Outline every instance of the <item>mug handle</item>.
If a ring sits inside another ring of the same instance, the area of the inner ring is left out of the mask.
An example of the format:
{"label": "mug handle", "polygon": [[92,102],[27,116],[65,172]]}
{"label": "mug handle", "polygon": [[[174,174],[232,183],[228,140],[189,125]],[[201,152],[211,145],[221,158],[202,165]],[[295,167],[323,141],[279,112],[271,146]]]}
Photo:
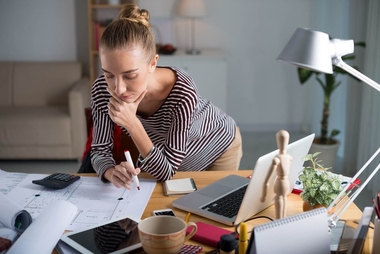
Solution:
{"label": "mug handle", "polygon": [[189,240],[197,231],[197,225],[193,222],[188,222],[187,225],[187,229],[188,227],[192,227],[192,228],[191,232],[187,235],[186,234],[185,241],[185,242]]}

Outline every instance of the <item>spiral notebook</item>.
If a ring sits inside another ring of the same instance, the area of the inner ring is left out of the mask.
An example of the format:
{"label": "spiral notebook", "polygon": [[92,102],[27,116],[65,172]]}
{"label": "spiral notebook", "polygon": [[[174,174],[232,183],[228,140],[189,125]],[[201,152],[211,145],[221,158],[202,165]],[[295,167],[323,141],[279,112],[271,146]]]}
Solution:
{"label": "spiral notebook", "polygon": [[249,243],[247,254],[279,253],[286,254],[325,254],[323,253],[330,254],[330,238],[328,232],[327,210],[324,207],[306,212],[276,220],[254,227]]}

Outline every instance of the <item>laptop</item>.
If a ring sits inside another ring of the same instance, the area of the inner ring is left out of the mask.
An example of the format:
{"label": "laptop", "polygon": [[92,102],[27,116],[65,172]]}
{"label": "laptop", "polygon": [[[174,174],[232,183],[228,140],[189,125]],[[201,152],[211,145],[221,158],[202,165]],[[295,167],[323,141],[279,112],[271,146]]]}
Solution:
{"label": "laptop", "polygon": [[[267,208],[274,203],[274,190],[273,186],[277,173],[273,172],[269,181],[270,185],[264,202],[260,202],[264,182],[273,159],[279,153],[279,149],[262,156],[257,160],[251,178],[234,175],[230,175],[219,180],[203,188],[174,200],[171,205],[176,208],[231,226],[236,225]],[[315,134],[311,134],[288,145],[286,152],[292,156],[292,162],[288,177],[290,182],[291,187],[288,194],[290,194],[304,163],[303,159],[308,153],[314,138]],[[234,210],[231,203],[223,207],[221,199],[233,201],[239,200],[240,201]]]}

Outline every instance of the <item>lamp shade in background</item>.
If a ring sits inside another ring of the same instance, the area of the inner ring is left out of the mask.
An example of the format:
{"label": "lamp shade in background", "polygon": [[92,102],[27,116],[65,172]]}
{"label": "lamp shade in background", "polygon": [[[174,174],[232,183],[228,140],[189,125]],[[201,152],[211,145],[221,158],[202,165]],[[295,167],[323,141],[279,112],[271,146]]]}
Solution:
{"label": "lamp shade in background", "polygon": [[205,16],[206,14],[206,8],[204,0],[180,0],[179,2],[177,14],[180,16],[184,17],[193,18],[200,18]]}
{"label": "lamp shade in background", "polygon": [[322,32],[306,29],[298,28],[294,33],[289,41],[278,57],[277,60],[290,63],[303,68],[310,69],[314,71],[322,72],[327,73],[333,73],[332,64],[332,60],[330,52],[330,40],[328,34]]}
{"label": "lamp shade in background", "polygon": [[188,54],[196,55],[201,53],[201,51],[195,48],[195,19],[200,18],[201,18],[206,15],[206,8],[204,0],[180,0],[179,3],[178,7],[177,14],[182,17],[191,19],[191,48],[185,51]]}

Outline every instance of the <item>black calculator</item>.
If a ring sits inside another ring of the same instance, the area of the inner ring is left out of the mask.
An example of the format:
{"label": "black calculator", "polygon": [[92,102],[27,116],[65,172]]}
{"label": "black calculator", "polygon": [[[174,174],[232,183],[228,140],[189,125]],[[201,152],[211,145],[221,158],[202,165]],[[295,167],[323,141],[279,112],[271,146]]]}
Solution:
{"label": "black calculator", "polygon": [[38,180],[33,180],[32,183],[51,188],[57,189],[61,189],[66,187],[78,180],[80,179],[80,176],[64,173],[54,173],[50,175]]}

